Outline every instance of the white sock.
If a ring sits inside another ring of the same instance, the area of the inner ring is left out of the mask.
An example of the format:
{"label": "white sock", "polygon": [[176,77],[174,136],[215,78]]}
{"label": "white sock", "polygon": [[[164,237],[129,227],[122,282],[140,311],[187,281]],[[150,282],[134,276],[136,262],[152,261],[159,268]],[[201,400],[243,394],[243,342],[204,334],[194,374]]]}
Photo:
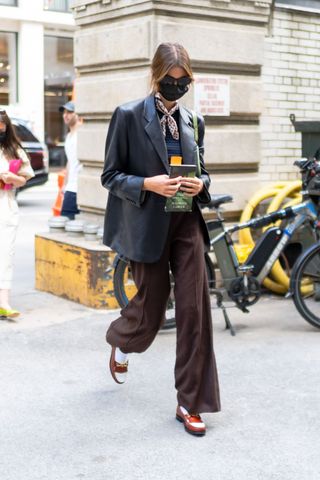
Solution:
{"label": "white sock", "polygon": [[190,413],[182,406],[180,406],[180,409],[184,415],[188,415]]}
{"label": "white sock", "polygon": [[118,363],[125,363],[127,360],[127,354],[123,353],[120,349],[121,348],[116,347],[115,354],[115,361]]}

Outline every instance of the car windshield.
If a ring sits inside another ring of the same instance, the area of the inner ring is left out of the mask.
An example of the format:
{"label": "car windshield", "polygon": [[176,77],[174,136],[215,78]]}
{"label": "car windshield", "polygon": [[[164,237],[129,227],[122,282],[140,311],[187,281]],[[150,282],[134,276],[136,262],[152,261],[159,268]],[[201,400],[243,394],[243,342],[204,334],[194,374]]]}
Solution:
{"label": "car windshield", "polygon": [[25,127],[23,125],[19,124],[20,125],[14,125],[15,130],[18,137],[22,142],[39,142],[37,138],[32,134],[30,130],[29,130]]}

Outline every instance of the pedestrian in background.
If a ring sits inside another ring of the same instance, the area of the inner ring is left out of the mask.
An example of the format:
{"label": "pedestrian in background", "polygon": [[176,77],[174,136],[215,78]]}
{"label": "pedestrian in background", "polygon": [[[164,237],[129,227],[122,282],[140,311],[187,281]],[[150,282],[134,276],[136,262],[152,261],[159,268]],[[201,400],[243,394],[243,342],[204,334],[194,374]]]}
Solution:
{"label": "pedestrian in background", "polygon": [[10,318],[18,316],[19,312],[11,307],[10,300],[10,293],[12,281],[13,259],[15,242],[19,219],[18,206],[15,197],[15,189],[23,186],[29,178],[34,176],[28,157],[21,145],[16,135],[10,119],[4,110],[0,112],[0,316],[6,318]]}
{"label": "pedestrian in background", "polygon": [[[198,204],[210,202],[209,188],[210,178],[204,167],[203,152],[204,122],[202,117],[198,116],[200,163],[198,176],[194,178],[168,178],[170,156],[181,156],[185,164],[197,165],[195,135],[192,112],[180,105],[177,100],[187,92],[193,79],[189,56],[185,49],[179,44],[165,43],[159,46],[154,56],[151,67],[152,81],[152,94],[144,99],[128,103],[117,108],[112,117],[107,136],[102,183],[109,191],[105,220],[104,243],[117,252],[130,260],[132,273],[138,292],[121,312],[121,316],[111,324],[107,332],[107,341],[111,346],[110,368],[113,379],[118,383],[124,383],[128,369],[128,354],[135,352],[141,353],[150,346],[163,322],[170,290],[169,264],[173,275],[176,310],[177,342],[175,370],[175,382],[178,404],[175,416],[184,426],[188,433],[203,436],[207,429],[199,414],[205,412],[216,412],[220,410],[219,386],[212,340],[211,311],[204,257],[205,242],[209,247],[209,236]],[[179,189],[194,199],[192,212],[169,213],[165,211],[166,199],[174,196]]]}
{"label": "pedestrian in background", "polygon": [[63,119],[69,130],[65,140],[65,144],[64,146],[67,159],[66,172],[63,189],[64,195],[61,212],[61,216],[65,216],[72,220],[74,219],[76,214],[80,212],[77,205],[78,176],[81,166],[78,159],[77,150],[77,132],[78,128],[82,123],[82,121],[75,111],[75,103],[70,101],[60,107],[59,111],[63,113]]}

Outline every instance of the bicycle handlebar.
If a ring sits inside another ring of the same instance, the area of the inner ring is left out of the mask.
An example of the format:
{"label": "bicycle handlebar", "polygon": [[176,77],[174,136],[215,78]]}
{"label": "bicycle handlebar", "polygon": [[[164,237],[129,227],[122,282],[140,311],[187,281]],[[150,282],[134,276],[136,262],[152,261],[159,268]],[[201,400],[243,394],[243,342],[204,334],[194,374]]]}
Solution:
{"label": "bicycle handlebar", "polygon": [[287,208],[262,216],[263,217],[253,219],[247,222],[247,226],[255,229],[256,228],[260,228],[268,225],[275,222],[276,221],[282,219],[286,219],[294,217],[296,214],[292,208],[291,207],[287,207]]}

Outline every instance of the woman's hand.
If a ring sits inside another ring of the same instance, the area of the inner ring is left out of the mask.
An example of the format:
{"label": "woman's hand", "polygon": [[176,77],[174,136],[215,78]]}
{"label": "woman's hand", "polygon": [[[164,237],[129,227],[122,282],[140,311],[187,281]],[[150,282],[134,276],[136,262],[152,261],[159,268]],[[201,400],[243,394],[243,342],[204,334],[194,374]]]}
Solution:
{"label": "woman's hand", "polygon": [[191,197],[198,195],[203,189],[204,185],[202,180],[196,177],[182,177],[181,180],[181,185],[180,190],[184,192],[186,196]]}
{"label": "woman's hand", "polygon": [[15,187],[20,187],[26,184],[26,180],[23,176],[17,175],[11,172],[5,172],[0,175],[0,179],[6,184],[9,184],[14,186]]}
{"label": "woman's hand", "polygon": [[0,175],[1,180],[6,184],[12,184],[16,176],[16,175],[10,172],[5,172]]}
{"label": "woman's hand", "polygon": [[144,178],[143,190],[150,191],[161,195],[166,197],[170,197],[174,196],[181,186],[181,182],[182,178],[181,176],[170,179],[168,175],[164,174],[165,175],[161,175],[150,177]]}

